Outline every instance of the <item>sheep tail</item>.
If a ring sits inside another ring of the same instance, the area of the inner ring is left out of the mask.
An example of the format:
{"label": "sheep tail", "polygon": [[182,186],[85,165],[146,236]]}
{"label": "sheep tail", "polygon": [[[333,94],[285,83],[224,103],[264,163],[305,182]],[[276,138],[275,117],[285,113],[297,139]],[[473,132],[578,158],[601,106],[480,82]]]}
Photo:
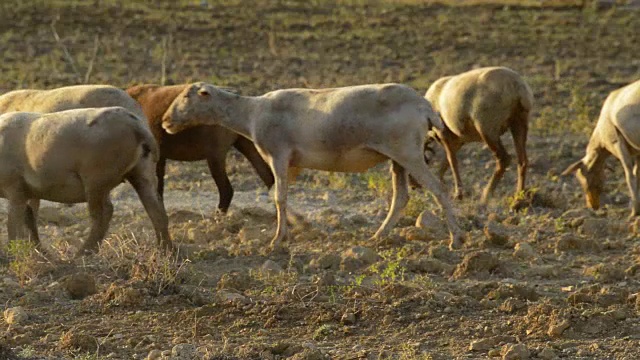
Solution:
{"label": "sheep tail", "polygon": [[145,157],[151,155],[153,160],[156,162],[158,161],[160,156],[159,151],[159,147],[155,138],[154,137],[145,120],[140,118],[136,116],[136,119],[134,127],[136,138],[141,145],[143,150],[142,156]]}
{"label": "sheep tail", "polygon": [[523,81],[517,81],[517,91],[519,95],[520,100],[520,104],[525,111],[528,112],[533,108],[533,94],[531,89],[527,83]]}

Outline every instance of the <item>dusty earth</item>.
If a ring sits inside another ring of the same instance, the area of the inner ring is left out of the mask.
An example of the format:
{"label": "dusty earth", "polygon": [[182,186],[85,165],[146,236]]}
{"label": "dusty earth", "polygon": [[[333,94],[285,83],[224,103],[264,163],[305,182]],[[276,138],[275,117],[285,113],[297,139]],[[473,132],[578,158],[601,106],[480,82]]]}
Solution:
{"label": "dusty earth", "polygon": [[[478,359],[492,357],[508,359],[640,359],[640,246],[637,221],[628,219],[628,197],[619,165],[612,158],[603,210],[587,211],[575,178],[559,178],[560,171],[581,156],[601,103],[609,91],[640,78],[640,16],[630,8],[481,6],[450,7],[419,1],[259,1],[251,6],[239,1],[209,1],[206,9],[197,1],[3,1],[0,5],[0,86],[6,90],[25,87],[49,88],[85,81],[111,83],[123,87],[137,82],[161,82],[163,57],[166,83],[201,80],[237,87],[244,93],[255,94],[281,87],[333,86],[390,81],[408,83],[423,92],[435,78],[477,66],[504,64],[520,71],[534,89],[537,105],[528,146],[530,155],[529,192],[514,198],[515,168],[510,168],[487,209],[478,207],[477,199],[494,166],[489,152],[480,145],[465,147],[459,154],[467,198],[456,203],[458,221],[469,234],[464,248],[450,252],[438,209],[429,194],[416,190],[401,222],[390,236],[376,242],[368,240],[385,216],[390,190],[387,164],[363,174],[330,174],[305,170],[290,189],[293,237],[279,252],[267,253],[266,247],[274,230],[275,214],[270,196],[248,164],[238,153],[230,153],[228,167],[236,192],[229,215],[216,214],[217,192],[204,163],[171,163],[167,172],[166,205],[180,256],[176,259],[156,252],[151,225],[130,187],[124,183],[113,192],[115,211],[109,235],[97,255],[74,260],[72,254],[89,230],[85,205],[69,207],[46,203],[41,212],[40,229],[46,251],[34,253],[25,242],[6,243],[6,203],[0,203],[0,292],[5,324],[0,344],[0,359],[388,359]],[[61,45],[52,36],[51,22],[61,38]],[[423,227],[413,226],[423,210]],[[504,136],[512,154],[511,140]]]}

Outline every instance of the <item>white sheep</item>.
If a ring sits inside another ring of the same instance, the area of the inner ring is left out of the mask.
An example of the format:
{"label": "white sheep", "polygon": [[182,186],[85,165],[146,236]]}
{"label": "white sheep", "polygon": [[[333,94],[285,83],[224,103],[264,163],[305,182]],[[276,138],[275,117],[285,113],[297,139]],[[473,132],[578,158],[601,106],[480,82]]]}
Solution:
{"label": "white sheep", "polygon": [[[503,176],[506,168],[509,164],[510,158],[504,147],[500,138],[508,129],[512,134],[518,161],[518,176],[516,192],[524,191],[527,165],[526,143],[529,117],[533,104],[533,97],[531,89],[518,73],[505,67],[489,67],[472,70],[458,75],[440,78],[430,86],[425,96],[432,104],[435,110],[439,112],[445,125],[443,129],[434,129],[435,137],[444,147],[449,165],[452,170],[455,190],[454,197],[460,199],[463,195],[462,185],[458,169],[456,153],[465,143],[481,141],[485,142],[496,158],[496,168],[481,197],[481,203],[486,203],[497,183]],[[448,166],[444,162],[440,166],[439,173],[441,180]]]}
{"label": "white sheep", "polygon": [[46,114],[27,112],[10,112],[0,116],[0,195],[9,201],[8,231],[9,239],[24,238],[25,218],[32,240],[39,243],[34,214],[26,202],[32,199],[43,199],[56,202],[71,203],[87,202],[92,224],[90,235],[78,254],[95,251],[106,233],[113,209],[109,196],[111,190],[125,180],[132,184],[152,221],[159,244],[167,248],[172,247],[168,230],[168,220],[164,207],[157,194],[154,170],[159,153],[155,140],[143,119],[121,107],[108,107],[70,110]]}
{"label": "white sheep", "polygon": [[367,85],[329,89],[295,89],[279,90],[255,97],[238,96],[209,84],[197,83],[188,87],[176,98],[163,117],[163,128],[172,135],[188,127],[199,125],[221,125],[252,140],[260,153],[270,166],[275,176],[275,198],[278,222],[276,233],[271,243],[272,249],[287,237],[286,208],[288,171],[300,168],[306,168],[337,172],[362,172],[387,159],[392,160],[393,199],[387,216],[373,238],[388,232],[397,221],[409,198],[407,180],[409,174],[434,194],[444,211],[451,234],[451,247],[460,247],[464,237],[456,222],[451,204],[438,181],[430,172],[425,162],[422,149],[426,134],[431,127],[442,128],[442,122],[426,100],[411,88],[396,84]]}
{"label": "white sheep", "polygon": [[[125,91],[116,87],[108,85],[76,85],[47,90],[35,89],[24,89],[11,91],[0,96],[0,114],[16,111],[26,112],[49,113],[81,108],[94,108],[116,106],[121,106],[135,114],[146,122],[146,118],[141,106]],[[39,200],[30,200],[29,204],[33,211],[33,215],[37,217],[39,206]]]}
{"label": "white sheep", "polygon": [[605,101],[600,113],[598,121],[587,146],[585,156],[568,167],[562,174],[567,175],[574,171],[585,193],[587,206],[594,209],[598,209],[600,205],[600,197],[604,184],[604,177],[605,161],[611,154],[622,162],[626,181],[630,193],[631,217],[640,215],[640,199],[638,195],[639,180],[638,175],[640,152],[640,80],[612,92]]}

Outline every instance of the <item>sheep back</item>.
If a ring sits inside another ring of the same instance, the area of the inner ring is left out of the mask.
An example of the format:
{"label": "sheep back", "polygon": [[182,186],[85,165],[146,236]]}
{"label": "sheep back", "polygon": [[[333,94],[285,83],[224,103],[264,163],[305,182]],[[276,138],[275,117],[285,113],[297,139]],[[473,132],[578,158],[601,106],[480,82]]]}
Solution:
{"label": "sheep back", "polygon": [[614,126],[618,129],[628,143],[637,150],[640,151],[640,80],[639,80],[613,92],[608,96],[601,112],[600,119],[604,121],[610,120]]}
{"label": "sheep back", "polygon": [[107,85],[78,85],[46,90],[36,90],[32,89],[12,91],[0,96],[0,113],[15,111],[50,113],[79,108],[94,108],[114,106],[119,106],[127,109],[141,118],[146,119],[146,118],[139,104],[124,91],[118,88]]}

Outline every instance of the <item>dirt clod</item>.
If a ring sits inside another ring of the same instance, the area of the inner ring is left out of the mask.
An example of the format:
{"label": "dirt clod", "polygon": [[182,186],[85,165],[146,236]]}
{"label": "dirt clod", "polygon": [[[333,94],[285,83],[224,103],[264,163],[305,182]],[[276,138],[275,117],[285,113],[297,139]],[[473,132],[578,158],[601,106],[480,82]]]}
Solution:
{"label": "dirt clod", "polygon": [[70,330],[62,335],[58,343],[58,349],[74,350],[78,350],[86,352],[95,352],[98,347],[98,340],[94,337],[90,335],[82,333],[77,332],[74,330]]}
{"label": "dirt clod", "polygon": [[484,233],[488,241],[492,244],[498,246],[503,246],[507,244],[509,240],[509,235],[505,227],[500,224],[496,222],[489,222],[484,228]]}
{"label": "dirt clod", "polygon": [[502,351],[502,360],[527,360],[530,356],[530,352],[526,346],[527,345],[521,344],[507,344],[503,346]]}
{"label": "dirt clod", "polygon": [[457,266],[453,275],[455,279],[466,277],[473,274],[477,274],[488,273],[495,270],[499,267],[500,263],[496,256],[489,252],[483,251],[478,251],[467,255],[463,258],[462,262]]}
{"label": "dirt clod", "polygon": [[97,290],[94,277],[92,275],[85,273],[79,273],[69,276],[64,282],[64,286],[66,290],[72,299],[82,299],[93,294],[97,293]]}

